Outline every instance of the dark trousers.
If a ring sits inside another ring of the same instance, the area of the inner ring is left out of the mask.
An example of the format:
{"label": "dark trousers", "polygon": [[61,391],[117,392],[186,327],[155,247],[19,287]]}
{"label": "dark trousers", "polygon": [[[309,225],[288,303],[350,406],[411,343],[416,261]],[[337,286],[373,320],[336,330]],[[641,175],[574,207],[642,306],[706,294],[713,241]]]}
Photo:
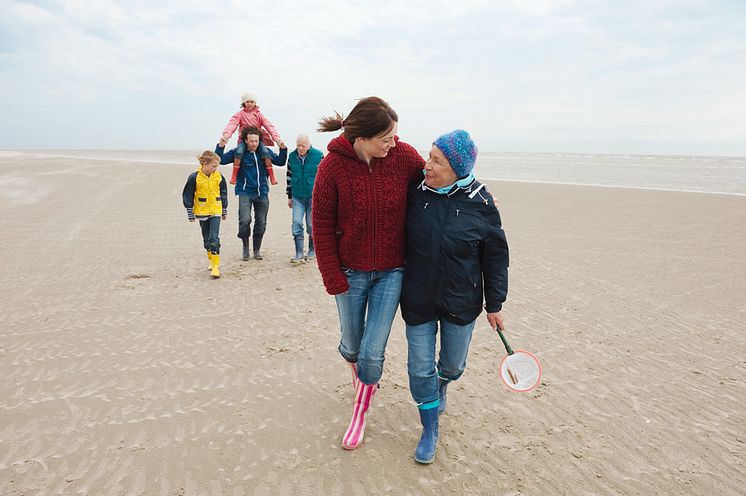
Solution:
{"label": "dark trousers", "polygon": [[252,198],[245,195],[238,195],[239,202],[238,217],[238,237],[244,239],[248,238],[251,234],[251,220],[252,208],[254,211],[254,219],[255,223],[254,228],[253,235],[255,239],[261,240],[266,230],[266,224],[269,206],[269,197],[256,197]]}
{"label": "dark trousers", "polygon": [[220,248],[219,232],[221,217],[219,216],[213,216],[204,220],[200,219],[199,222],[203,239],[204,248],[212,253],[219,254]]}

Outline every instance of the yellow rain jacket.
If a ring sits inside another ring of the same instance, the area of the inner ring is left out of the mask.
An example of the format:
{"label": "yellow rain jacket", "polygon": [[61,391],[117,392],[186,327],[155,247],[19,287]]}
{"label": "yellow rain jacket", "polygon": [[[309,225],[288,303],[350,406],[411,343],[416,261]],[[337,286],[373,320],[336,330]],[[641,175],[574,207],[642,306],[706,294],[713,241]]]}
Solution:
{"label": "yellow rain jacket", "polygon": [[182,194],[183,204],[187,211],[187,215],[191,219],[195,218],[226,215],[228,202],[227,191],[227,184],[225,179],[220,173],[216,171],[209,176],[205,175],[201,169],[191,174],[188,178]]}

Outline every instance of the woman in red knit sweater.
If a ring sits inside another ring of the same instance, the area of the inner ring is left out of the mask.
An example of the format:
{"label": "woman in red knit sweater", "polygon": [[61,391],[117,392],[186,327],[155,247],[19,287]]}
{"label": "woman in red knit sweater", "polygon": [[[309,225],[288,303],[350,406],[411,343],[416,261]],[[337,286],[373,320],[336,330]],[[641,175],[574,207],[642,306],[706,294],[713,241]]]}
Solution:
{"label": "woman in red knit sweater", "polygon": [[421,179],[424,160],[413,147],[397,139],[398,115],[385,101],[377,97],[368,97],[359,101],[346,118],[338,114],[321,120],[319,131],[343,131],[327,145],[329,153],[320,163],[313,190],[312,225],[318,266],[327,292],[335,296],[340,320],[341,337],[339,351],[352,370],[355,393],[352,419],[341,443],[345,449],[355,449],[362,442],[365,428],[365,415],[382,375],[385,349],[393,320],[399,304],[404,267],[407,187],[412,180]]}

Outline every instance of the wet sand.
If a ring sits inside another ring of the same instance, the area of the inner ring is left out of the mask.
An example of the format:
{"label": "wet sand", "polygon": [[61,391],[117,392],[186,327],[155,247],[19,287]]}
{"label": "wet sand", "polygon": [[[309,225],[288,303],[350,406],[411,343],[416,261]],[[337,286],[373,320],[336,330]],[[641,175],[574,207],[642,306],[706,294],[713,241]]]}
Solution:
{"label": "wet sand", "polygon": [[0,494],[192,495],[347,494],[492,494],[736,495],[746,486],[746,197],[575,186],[489,182],[499,205],[511,248],[510,293],[505,308],[510,344],[536,353],[544,365],[544,383],[532,394],[512,394],[500,386],[496,368],[505,350],[482,316],[478,322],[465,375],[451,387],[435,464],[420,467],[412,459],[420,428],[406,378],[406,345],[401,318],[397,318],[390,338],[384,377],[369,418],[364,447],[349,453],[339,446],[351,412],[352,389],[348,370],[337,353],[338,327],[334,299],[325,293],[315,264],[289,265],[293,247],[282,172],[272,194],[264,261],[241,261],[236,229],[237,202],[230,196],[229,219],[221,227],[223,278],[211,281],[197,226],[188,223],[179,196],[191,166],[156,165],[63,158],[26,159],[22,156],[0,158],[0,195],[5,207],[0,224],[4,233],[0,351]]}

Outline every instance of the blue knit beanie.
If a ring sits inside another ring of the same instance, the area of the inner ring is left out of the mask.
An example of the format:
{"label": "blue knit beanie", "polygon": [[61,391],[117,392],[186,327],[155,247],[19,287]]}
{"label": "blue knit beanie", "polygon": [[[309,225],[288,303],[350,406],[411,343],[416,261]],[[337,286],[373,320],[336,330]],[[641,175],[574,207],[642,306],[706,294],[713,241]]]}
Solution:
{"label": "blue knit beanie", "polygon": [[476,145],[472,140],[468,132],[462,129],[458,129],[439,137],[433,142],[443,153],[456,174],[460,178],[466,177],[470,174],[474,167],[478,151]]}

